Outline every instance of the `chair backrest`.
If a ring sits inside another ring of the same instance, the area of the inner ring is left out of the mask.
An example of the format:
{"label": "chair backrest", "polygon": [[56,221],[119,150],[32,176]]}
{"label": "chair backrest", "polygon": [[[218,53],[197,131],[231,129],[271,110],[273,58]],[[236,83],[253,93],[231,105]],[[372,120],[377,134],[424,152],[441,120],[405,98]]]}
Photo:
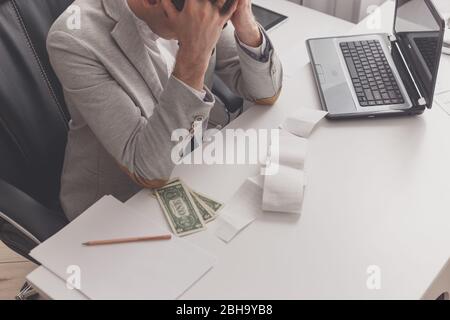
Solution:
{"label": "chair backrest", "polygon": [[50,65],[46,49],[46,40],[49,29],[58,16],[71,4],[74,0],[0,0],[0,178],[20,189],[51,209],[59,209],[59,199],[60,179],[66,143],[69,117],[62,93],[61,86]]}

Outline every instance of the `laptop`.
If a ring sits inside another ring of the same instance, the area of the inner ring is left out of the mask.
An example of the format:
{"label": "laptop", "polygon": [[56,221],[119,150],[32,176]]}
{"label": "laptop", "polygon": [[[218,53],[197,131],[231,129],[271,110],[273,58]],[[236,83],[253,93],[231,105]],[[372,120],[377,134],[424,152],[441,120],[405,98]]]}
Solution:
{"label": "laptop", "polygon": [[445,30],[445,24],[431,0],[396,0],[394,28],[392,34],[377,34],[311,39],[306,42],[323,109],[329,112],[328,119],[339,119],[407,115],[417,115],[432,107]]}

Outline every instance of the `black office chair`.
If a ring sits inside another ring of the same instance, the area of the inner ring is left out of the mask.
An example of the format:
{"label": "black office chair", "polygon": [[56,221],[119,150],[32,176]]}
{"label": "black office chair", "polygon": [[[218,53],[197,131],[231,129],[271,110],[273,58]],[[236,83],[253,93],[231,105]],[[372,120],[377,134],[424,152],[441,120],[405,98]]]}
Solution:
{"label": "black office chair", "polygon": [[68,223],[61,209],[59,199],[60,179],[67,136],[69,117],[60,85],[50,65],[45,45],[48,31],[54,21],[74,0],[0,0],[0,144],[0,238],[8,247],[30,260],[29,251],[42,241],[51,236]]}
{"label": "black office chair", "polygon": [[[46,39],[50,25],[74,0],[0,0],[0,239],[11,249],[30,260],[29,252],[37,245],[53,235],[68,223],[62,211],[59,199],[60,181],[68,130],[69,115],[63,97],[61,86],[50,65],[46,49]],[[237,110],[242,104],[242,100],[234,96],[221,82],[215,86],[214,91],[230,109]]]}

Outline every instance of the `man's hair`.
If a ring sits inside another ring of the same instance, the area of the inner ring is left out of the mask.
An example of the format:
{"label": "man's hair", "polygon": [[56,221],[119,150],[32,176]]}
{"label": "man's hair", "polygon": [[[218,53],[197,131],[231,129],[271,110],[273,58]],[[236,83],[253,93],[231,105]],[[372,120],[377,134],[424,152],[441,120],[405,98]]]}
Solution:
{"label": "man's hair", "polygon": [[[228,12],[232,6],[234,4],[235,0],[226,0],[225,4],[224,5],[220,10],[221,14],[224,14]],[[184,7],[185,1],[186,0],[172,0],[172,2],[176,8],[180,11],[182,11]],[[210,2],[215,3],[218,1],[216,0],[210,0]]]}

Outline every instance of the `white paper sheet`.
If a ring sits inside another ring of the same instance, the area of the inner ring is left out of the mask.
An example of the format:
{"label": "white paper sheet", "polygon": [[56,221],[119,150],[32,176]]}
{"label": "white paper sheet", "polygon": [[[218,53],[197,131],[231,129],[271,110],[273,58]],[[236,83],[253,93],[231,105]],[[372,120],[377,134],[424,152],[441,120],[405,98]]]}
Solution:
{"label": "white paper sheet", "polygon": [[305,138],[309,138],[309,137],[316,126],[327,114],[327,112],[319,110],[307,109],[301,109],[297,115],[293,115],[287,118],[283,124],[280,127],[293,134],[300,137]]}
{"label": "white paper sheet", "polygon": [[437,96],[436,99],[437,104],[449,115],[450,115],[450,91],[445,93],[444,93]]}
{"label": "white paper sheet", "polygon": [[280,54],[280,59],[283,65],[283,76],[286,78],[293,78],[298,75],[301,74],[301,70],[305,67],[306,62],[302,59],[297,58],[303,55],[305,48],[304,43],[297,43],[299,44],[289,50],[283,51]]}
{"label": "white paper sheet", "polygon": [[279,164],[278,173],[274,175],[269,175],[265,177],[263,196],[263,202],[262,209],[265,211],[284,213],[301,214],[305,187],[306,183],[305,175],[303,171],[295,168]]}
{"label": "white paper sheet", "polygon": [[262,175],[256,175],[258,176],[250,177],[249,180],[257,185],[262,189],[264,188],[264,176]]}
{"label": "white paper sheet", "polygon": [[436,96],[446,92],[450,92],[450,56],[444,55],[441,56],[441,61],[439,69],[439,73],[436,86],[435,92]]}
{"label": "white paper sheet", "polygon": [[262,192],[261,187],[249,179],[247,179],[230,201],[228,201],[217,220],[217,228],[215,234],[226,243],[230,242],[233,239],[244,229],[248,226],[261,214]]}
{"label": "white paper sheet", "polygon": [[32,251],[31,256],[62,279],[73,279],[73,270],[80,269],[80,291],[90,299],[176,299],[211,269],[215,260],[210,254],[182,239],[175,237],[168,241],[145,242],[92,247],[86,247],[81,244],[87,241],[166,234],[169,232],[155,226],[150,217],[155,212],[133,212],[126,205],[107,195],[64,229]]}

